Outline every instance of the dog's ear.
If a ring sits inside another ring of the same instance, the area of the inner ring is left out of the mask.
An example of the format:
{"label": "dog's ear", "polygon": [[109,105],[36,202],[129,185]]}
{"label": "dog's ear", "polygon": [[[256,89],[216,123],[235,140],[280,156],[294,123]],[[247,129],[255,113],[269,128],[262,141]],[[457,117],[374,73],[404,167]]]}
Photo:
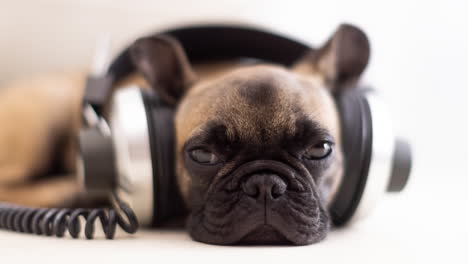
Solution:
{"label": "dog's ear", "polygon": [[130,48],[130,55],[136,67],[143,75],[149,83],[158,93],[165,102],[173,105],[177,103],[191,84],[195,81],[196,77],[194,72],[180,43],[172,37],[161,35],[141,38],[135,41]]}
{"label": "dog's ear", "polygon": [[356,27],[348,24],[342,24],[327,42],[319,49],[310,51],[293,66],[293,70],[299,73],[306,74],[318,74],[323,78],[326,84],[334,92],[338,92],[348,87],[352,87],[358,80],[368,63],[370,52],[370,45],[367,37],[363,31]]}

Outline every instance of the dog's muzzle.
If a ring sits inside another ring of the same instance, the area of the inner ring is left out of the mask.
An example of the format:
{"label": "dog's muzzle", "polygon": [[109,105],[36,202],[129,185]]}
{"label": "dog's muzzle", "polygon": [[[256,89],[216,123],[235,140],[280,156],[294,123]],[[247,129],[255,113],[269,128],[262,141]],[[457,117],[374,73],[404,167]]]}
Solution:
{"label": "dog's muzzle", "polygon": [[328,218],[323,206],[320,202],[317,191],[313,182],[292,167],[284,163],[271,160],[255,160],[242,165],[216,183],[212,190],[207,195],[204,206],[191,215],[189,222],[189,227],[192,237],[199,241],[215,244],[309,244],[322,240],[325,236],[328,229]]}

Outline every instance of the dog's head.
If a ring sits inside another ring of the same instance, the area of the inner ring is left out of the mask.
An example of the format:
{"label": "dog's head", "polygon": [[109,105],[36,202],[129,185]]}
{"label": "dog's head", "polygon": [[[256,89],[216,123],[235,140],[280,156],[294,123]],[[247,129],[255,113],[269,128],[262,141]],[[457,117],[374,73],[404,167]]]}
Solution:
{"label": "dog's head", "polygon": [[366,66],[369,55],[369,44],[363,32],[351,25],[342,25],[324,46],[305,55],[291,68],[265,63],[229,68],[211,68],[209,77],[197,79],[180,45],[172,38],[163,36],[140,39],[132,46],[132,54],[138,68],[150,83],[166,101],[177,105],[176,120],[176,151],[178,183],[182,194],[191,212],[188,222],[189,232],[195,240],[216,244],[251,243],[280,243],[309,244],[325,239],[330,223],[327,208],[335,194],[343,169],[343,159],[341,150],[339,118],[332,94],[353,87]]}

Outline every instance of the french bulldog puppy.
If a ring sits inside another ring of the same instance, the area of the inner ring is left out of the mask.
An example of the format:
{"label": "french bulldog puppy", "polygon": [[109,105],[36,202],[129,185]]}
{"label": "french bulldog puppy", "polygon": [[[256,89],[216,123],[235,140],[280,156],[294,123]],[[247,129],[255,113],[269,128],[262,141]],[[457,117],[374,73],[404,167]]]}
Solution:
{"label": "french bulldog puppy", "polygon": [[[222,61],[191,65],[179,43],[169,36],[155,36],[138,39],[131,47],[131,55],[139,73],[125,81],[156,90],[163,99],[175,107],[176,169],[178,186],[189,211],[187,227],[194,240],[214,244],[260,243],[265,244],[287,243],[300,245],[318,242],[325,238],[330,226],[330,221],[327,210],[333,200],[343,174],[343,154],[341,148],[339,115],[332,96],[346,89],[353,89],[369,60],[369,42],[362,31],[352,25],[342,25],[321,48],[309,51],[290,68],[265,62],[246,63],[242,60]],[[46,80],[19,84],[0,92],[0,161],[0,200],[35,206],[63,206],[81,196],[74,174],[76,146],[74,142],[80,124],[80,110],[84,84],[84,74],[51,77]],[[70,176],[34,179],[36,175],[51,174],[51,169]]]}
{"label": "french bulldog puppy", "polygon": [[182,194],[191,213],[188,222],[189,233],[196,240],[212,244],[255,243],[277,243],[310,244],[324,239],[331,223],[326,209],[332,200],[343,173],[343,160],[340,138],[340,122],[332,94],[352,88],[367,65],[369,54],[369,43],[364,33],[355,27],[343,24],[324,46],[305,55],[291,68],[265,63],[225,68],[221,65],[208,65],[211,75],[197,81],[194,73],[180,47],[172,40],[161,38],[146,38],[138,40],[133,47],[134,61],[142,73],[166,100],[178,106],[176,114],[176,158],[178,182]]}

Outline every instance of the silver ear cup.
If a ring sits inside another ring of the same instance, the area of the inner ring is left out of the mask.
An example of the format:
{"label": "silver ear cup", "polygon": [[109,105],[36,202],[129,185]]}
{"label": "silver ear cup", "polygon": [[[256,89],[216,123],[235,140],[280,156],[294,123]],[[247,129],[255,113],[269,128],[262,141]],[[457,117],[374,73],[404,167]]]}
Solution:
{"label": "silver ear cup", "polygon": [[129,204],[136,214],[139,221],[142,225],[150,225],[153,219],[153,211],[155,202],[153,200],[153,173],[147,118],[141,92],[137,86],[131,86],[117,90],[111,100],[110,117],[109,122],[112,134],[112,139],[115,150],[115,156],[117,167],[117,178],[116,185],[117,193],[121,199]]}
{"label": "silver ear cup", "polygon": [[401,142],[396,142],[394,135],[389,111],[384,102],[377,93],[371,90],[358,89],[345,92],[337,97],[337,104],[339,108],[342,128],[343,146],[345,161],[345,172],[338,191],[330,208],[330,212],[334,225],[339,226],[351,223],[369,214],[386,191],[400,191],[404,186],[409,176],[411,164],[411,157],[408,145]]}
{"label": "silver ear cup", "polygon": [[390,181],[388,185],[387,192],[401,192],[405,187],[409,179],[412,163],[412,157],[410,145],[404,139],[398,138],[395,144],[395,150],[393,158],[393,167]]}

